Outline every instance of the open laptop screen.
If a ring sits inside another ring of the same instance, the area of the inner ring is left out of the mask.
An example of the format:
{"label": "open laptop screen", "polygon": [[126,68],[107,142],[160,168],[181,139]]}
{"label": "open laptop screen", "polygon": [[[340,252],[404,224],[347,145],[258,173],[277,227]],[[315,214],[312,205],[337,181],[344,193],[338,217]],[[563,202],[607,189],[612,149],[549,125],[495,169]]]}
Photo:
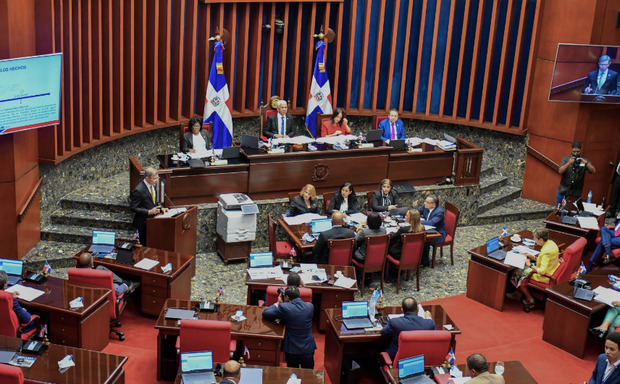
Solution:
{"label": "open laptop screen", "polygon": [[92,244],[105,245],[112,245],[112,247],[115,243],[115,232],[113,231],[93,230],[92,233]]}
{"label": "open laptop screen", "polygon": [[499,249],[499,239],[498,237],[494,237],[486,242],[486,250],[487,254],[489,254],[493,252],[498,249]]}
{"label": "open laptop screen", "polygon": [[181,353],[181,369],[182,373],[187,373],[199,371],[212,370],[213,368],[212,351],[203,351],[199,352],[193,352]]}
{"label": "open laptop screen", "polygon": [[398,363],[398,372],[399,378],[404,378],[424,372],[424,355],[419,355],[404,359],[400,359]]}
{"label": "open laptop screen", "polygon": [[250,253],[249,257],[250,259],[250,268],[270,266],[273,266],[273,256],[271,252],[262,252],[260,253]]}
{"label": "open laptop screen", "polygon": [[332,223],[330,218],[327,218],[323,219],[315,219],[311,221],[311,229],[312,233],[320,233],[328,230],[332,228]]}
{"label": "open laptop screen", "polygon": [[5,259],[0,259],[0,270],[1,270],[7,273],[7,275],[13,275],[20,276],[22,275],[23,265],[23,261],[21,260]]}
{"label": "open laptop screen", "polygon": [[342,318],[348,318],[361,317],[368,316],[368,301],[356,301],[350,302],[342,302]]}

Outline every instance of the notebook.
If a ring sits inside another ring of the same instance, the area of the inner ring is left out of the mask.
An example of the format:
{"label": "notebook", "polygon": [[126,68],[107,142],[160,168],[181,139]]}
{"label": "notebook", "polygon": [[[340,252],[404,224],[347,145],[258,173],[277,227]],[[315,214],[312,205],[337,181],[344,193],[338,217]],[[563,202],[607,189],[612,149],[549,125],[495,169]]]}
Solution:
{"label": "notebook", "polygon": [[366,141],[369,142],[382,141],[382,131],[378,129],[376,130],[369,130],[366,135]]}
{"label": "notebook", "polygon": [[250,253],[249,258],[249,264],[250,268],[273,267],[273,254],[270,252],[262,252],[258,253]]}
{"label": "notebook", "polygon": [[373,324],[369,316],[368,303],[367,301],[346,301],[342,303],[342,319],[343,323],[347,329],[359,329],[373,327]]}
{"label": "notebook", "polygon": [[207,384],[216,383],[215,376],[213,370],[213,360],[212,351],[201,351],[199,352],[191,352],[181,353],[180,359],[181,361],[181,375],[183,384]]}
{"label": "notebook", "polygon": [[396,150],[403,151],[407,149],[407,146],[405,140],[391,140],[389,144],[389,146],[390,146]]}
{"label": "notebook", "polygon": [[486,246],[487,256],[488,256],[497,260],[504,260],[506,256],[506,251],[500,249],[501,247],[498,237],[494,237],[486,242]]}
{"label": "notebook", "polygon": [[23,265],[23,260],[5,259],[0,259],[0,270],[4,271],[8,276],[8,286],[14,285],[20,282],[22,277]]}
{"label": "notebook", "polygon": [[411,357],[407,358],[398,360],[398,371],[399,383],[406,384],[423,384],[427,383],[430,384],[435,382],[424,374],[424,355],[419,355]]}
{"label": "notebook", "polygon": [[93,230],[92,233],[91,247],[89,248],[89,252],[94,253],[109,253],[114,250],[115,238],[115,231]]}

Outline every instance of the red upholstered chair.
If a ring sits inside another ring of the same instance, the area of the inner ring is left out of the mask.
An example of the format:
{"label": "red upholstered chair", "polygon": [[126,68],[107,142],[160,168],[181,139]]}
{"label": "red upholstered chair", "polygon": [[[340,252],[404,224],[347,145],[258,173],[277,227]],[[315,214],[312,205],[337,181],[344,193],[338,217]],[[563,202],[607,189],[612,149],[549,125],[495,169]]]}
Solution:
{"label": "red upholstered chair", "polygon": [[[268,286],[266,292],[265,306],[269,306],[277,302],[278,296],[279,295],[278,290],[279,288],[286,289],[286,286]],[[311,288],[303,287],[299,287],[300,298],[305,302],[312,303],[312,292]]]}
{"label": "red upholstered chair", "polygon": [[355,238],[348,239],[328,239],[329,258],[328,264],[333,265],[347,266],[351,264],[353,248],[354,248]]}
{"label": "red upholstered chair", "polygon": [[339,192],[340,191],[337,190],[333,191],[323,192],[324,207],[324,211],[326,215],[327,214],[331,200],[335,193]]}
{"label": "red upholstered chair", "polygon": [[111,320],[110,325],[110,331],[118,336],[120,341],[126,340],[124,334],[116,328],[121,326],[119,319],[127,303],[125,293],[117,296],[114,288],[113,279],[113,275],[111,271],[86,268],[68,268],[68,280],[73,283],[109,289],[112,293],[108,296],[110,305],[110,316]]}
{"label": "red upholstered chair", "polygon": [[321,114],[317,113],[316,116],[316,138],[321,137],[322,135],[322,129],[323,121],[331,118],[331,114]]}
{"label": "red upholstered chair", "polygon": [[[25,324],[20,324],[17,316],[13,310],[13,294],[5,291],[0,291],[0,335],[12,337],[19,337],[24,340],[28,339],[37,334],[40,319],[38,315],[31,315],[31,321]],[[35,328],[27,332],[22,331],[25,327],[33,323],[38,324]],[[0,384],[4,382],[0,380]]]}
{"label": "red upholstered chair", "polygon": [[[179,151],[182,151],[184,134],[189,131],[190,131],[190,127],[187,125],[181,125],[179,128]],[[203,125],[203,129],[205,129],[211,132],[212,132],[212,123],[204,123]]]}
{"label": "red upholstered chair", "polygon": [[445,330],[414,330],[412,331],[402,331],[399,335],[397,352],[393,361],[390,358],[387,352],[382,352],[381,357],[383,363],[391,367],[398,366],[398,360],[420,355],[424,355],[424,362],[425,366],[436,366],[440,365],[445,361],[450,349],[451,333]]}
{"label": "red upholstered chair", "polygon": [[179,343],[179,348],[181,353],[208,350],[213,351],[213,361],[224,363],[230,359],[231,355],[236,349],[236,341],[231,339],[231,323],[228,321],[206,320],[183,319],[180,324]]}
{"label": "red upholstered chair", "polygon": [[564,250],[562,257],[560,259],[560,265],[552,275],[546,274],[545,276],[550,279],[549,283],[544,283],[529,279],[528,286],[537,290],[544,292],[546,288],[556,285],[569,280],[574,272],[575,273],[579,267],[584,249],[588,241],[584,237],[580,237]]}
{"label": "red upholstered chair", "polygon": [[366,273],[380,272],[381,278],[380,282],[381,290],[383,290],[384,276],[383,272],[385,268],[386,258],[389,246],[390,238],[390,234],[385,234],[385,235],[365,236],[366,246],[366,257],[363,264],[352,258],[352,262],[356,269],[361,270],[361,294],[364,295],[365,277]]}
{"label": "red upholstered chair", "polygon": [[5,384],[24,384],[24,376],[23,372],[21,368],[3,364],[0,364],[0,383]]}
{"label": "red upholstered chair", "polygon": [[416,284],[418,292],[419,290],[419,272],[425,238],[425,232],[421,232],[419,233],[411,233],[401,234],[402,242],[402,251],[400,260],[388,254],[387,259],[388,263],[387,268],[389,271],[389,265],[392,264],[397,268],[398,272],[396,290],[397,294],[399,291],[401,271],[406,270],[407,274],[406,279],[409,280],[410,269],[416,269]]}
{"label": "red upholstered chair", "polygon": [[286,241],[276,241],[276,234],[277,222],[273,218],[269,212],[268,214],[268,227],[269,243],[269,247],[274,259],[280,259],[289,258],[293,246],[290,242]]}
{"label": "red upholstered chair", "polygon": [[268,102],[260,106],[260,130],[261,140],[267,141],[267,138],[263,134],[263,129],[266,124],[267,118],[273,114],[277,113],[277,105],[279,101],[279,96],[275,95],[271,96]]}
{"label": "red upholstered chair", "polygon": [[373,121],[373,129],[375,130],[379,129],[379,125],[381,122],[381,121],[389,118],[389,115],[382,115],[380,116],[374,116]]}
{"label": "red upholstered chair", "polygon": [[374,192],[375,191],[370,191],[366,193],[367,195],[367,211],[372,211],[372,199]]}
{"label": "red upholstered chair", "polygon": [[440,256],[443,257],[443,246],[448,245],[450,246],[450,251],[451,265],[454,265],[453,254],[453,245],[456,227],[457,227],[460,214],[460,210],[456,206],[451,203],[446,201],[445,206],[444,222],[446,229],[446,236],[443,242],[439,244],[432,245],[433,249],[431,267],[434,268],[437,247],[440,251]]}

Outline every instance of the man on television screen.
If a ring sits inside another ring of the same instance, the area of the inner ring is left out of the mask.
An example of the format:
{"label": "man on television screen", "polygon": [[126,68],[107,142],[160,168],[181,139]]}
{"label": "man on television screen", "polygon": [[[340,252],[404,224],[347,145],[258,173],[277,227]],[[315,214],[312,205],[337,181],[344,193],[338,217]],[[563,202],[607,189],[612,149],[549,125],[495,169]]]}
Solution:
{"label": "man on television screen", "polygon": [[599,58],[598,65],[598,69],[589,73],[586,79],[585,85],[583,89],[583,93],[590,94],[610,94],[612,95],[617,93],[618,73],[608,68],[611,62],[609,55],[604,55]]}

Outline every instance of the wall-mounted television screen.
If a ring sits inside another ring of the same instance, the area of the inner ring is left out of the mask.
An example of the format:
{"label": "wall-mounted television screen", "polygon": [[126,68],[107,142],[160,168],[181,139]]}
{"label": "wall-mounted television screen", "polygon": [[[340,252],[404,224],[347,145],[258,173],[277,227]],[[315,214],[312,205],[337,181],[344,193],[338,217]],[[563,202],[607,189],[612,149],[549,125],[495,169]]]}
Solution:
{"label": "wall-mounted television screen", "polygon": [[549,96],[550,101],[578,102],[591,103],[620,103],[620,89],[618,73],[620,69],[620,51],[619,46],[566,44],[560,43],[557,49]]}
{"label": "wall-mounted television screen", "polygon": [[0,60],[0,135],[57,124],[59,124],[60,112],[62,53]]}

